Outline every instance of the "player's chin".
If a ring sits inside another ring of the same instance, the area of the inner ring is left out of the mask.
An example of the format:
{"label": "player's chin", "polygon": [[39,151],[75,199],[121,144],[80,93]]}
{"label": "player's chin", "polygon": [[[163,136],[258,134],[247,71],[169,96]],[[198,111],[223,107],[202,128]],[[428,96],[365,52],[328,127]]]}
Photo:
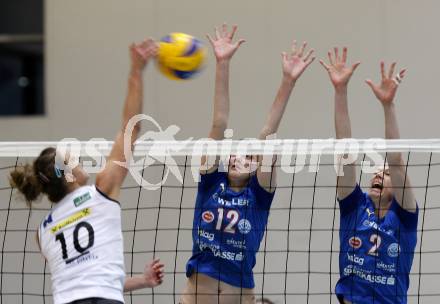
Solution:
{"label": "player's chin", "polygon": [[381,189],[375,188],[370,188],[369,191],[369,196],[375,198],[380,198],[383,194]]}
{"label": "player's chin", "polygon": [[230,171],[229,172],[229,178],[233,179],[234,180],[245,180],[249,178],[250,174],[250,173],[248,170],[244,169],[240,170],[240,169],[235,168]]}

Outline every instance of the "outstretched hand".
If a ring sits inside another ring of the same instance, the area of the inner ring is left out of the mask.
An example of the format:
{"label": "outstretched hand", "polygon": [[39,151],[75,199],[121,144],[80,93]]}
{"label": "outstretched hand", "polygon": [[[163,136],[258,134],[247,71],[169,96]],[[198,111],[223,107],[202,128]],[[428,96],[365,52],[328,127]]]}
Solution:
{"label": "outstretched hand", "polygon": [[146,265],[144,270],[143,277],[146,286],[152,288],[162,284],[164,275],[164,264],[160,262],[160,260],[159,259],[155,259]]}
{"label": "outstretched hand", "polygon": [[385,64],[383,61],[380,63],[381,71],[381,83],[377,85],[373,83],[371,79],[367,79],[366,82],[370,87],[377,98],[382,104],[384,106],[392,104],[397,91],[398,87],[400,83],[404,77],[407,69],[402,69],[397,75],[393,77],[396,65],[396,61],[392,63],[387,75],[385,69]]}
{"label": "outstretched hand", "polygon": [[307,46],[307,42],[304,42],[298,50],[296,40],[294,40],[292,46],[291,53],[289,54],[285,52],[282,53],[282,58],[283,76],[287,77],[293,81],[296,81],[302,74],[310,64],[314,61],[315,57],[313,55],[314,51],[312,48],[305,56],[305,50]]}
{"label": "outstretched hand", "polygon": [[346,87],[352,75],[357,68],[360,64],[360,62],[357,62],[350,66],[347,66],[347,48],[345,47],[343,48],[342,57],[339,55],[339,49],[335,46],[333,55],[331,51],[328,51],[328,55],[329,63],[327,64],[322,60],[319,61],[323,67],[327,70],[331,81],[335,88]]}
{"label": "outstretched hand", "polygon": [[229,32],[225,23],[220,28],[216,27],[215,30],[215,36],[214,38],[207,34],[208,39],[213,48],[213,50],[217,60],[218,61],[230,60],[234,54],[240,46],[246,40],[240,39],[233,43],[233,39],[238,27],[234,24]]}
{"label": "outstretched hand", "polygon": [[142,71],[148,63],[150,59],[155,57],[158,52],[158,44],[151,38],[149,38],[138,44],[132,43],[130,46],[130,51],[131,65],[132,69],[138,71]]}

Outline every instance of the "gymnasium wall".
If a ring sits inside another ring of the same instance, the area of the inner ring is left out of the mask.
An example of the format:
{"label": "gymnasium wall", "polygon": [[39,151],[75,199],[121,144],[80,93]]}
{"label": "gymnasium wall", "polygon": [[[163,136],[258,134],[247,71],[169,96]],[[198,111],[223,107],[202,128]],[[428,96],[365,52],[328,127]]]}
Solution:
{"label": "gymnasium wall", "polygon": [[[374,0],[365,2],[344,0],[326,1],[235,1],[227,0],[219,2],[193,0],[182,3],[170,0],[157,1],[141,0],[118,1],[114,0],[46,0],[46,93],[47,115],[39,118],[9,118],[0,120],[0,139],[5,140],[55,140],[66,137],[74,137],[85,140],[95,136],[112,139],[120,124],[121,108],[125,96],[128,67],[128,43],[150,36],[158,38],[172,31],[186,32],[202,38],[221,22],[236,23],[240,26],[237,36],[248,40],[233,58],[231,73],[231,112],[230,123],[237,137],[257,136],[281,79],[280,52],[289,49],[292,39],[307,40],[310,46],[316,49],[317,57],[326,59],[326,51],[333,46],[349,46],[349,61],[361,60],[362,64],[351,80],[349,98],[354,137],[383,137],[383,116],[381,108],[364,82],[366,78],[379,79],[379,60],[398,61],[400,67],[409,69],[396,101],[402,136],[406,138],[423,138],[438,137],[438,131],[434,126],[439,110],[437,83],[437,56],[440,51],[440,42],[435,37],[438,20],[436,13],[440,6],[436,0],[412,1],[390,1]],[[178,138],[207,136],[211,118],[215,60],[210,52],[206,69],[197,79],[187,82],[173,82],[159,75],[153,64],[147,70],[145,80],[146,89],[144,111],[155,118],[163,127],[174,124],[182,128]],[[326,138],[334,136],[332,110],[333,91],[325,71],[316,61],[297,83],[278,134],[285,138]],[[252,119],[244,119],[246,113],[252,113]]]}
{"label": "gymnasium wall", "polygon": [[[0,138],[4,141],[58,140],[69,136],[83,140],[99,137],[111,140],[120,126],[122,105],[125,95],[129,62],[128,44],[150,36],[158,38],[172,31],[186,32],[202,38],[223,22],[239,24],[238,37],[247,40],[234,57],[231,70],[231,108],[230,127],[234,129],[236,138],[257,136],[281,79],[280,51],[289,50],[292,39],[307,40],[310,46],[316,49],[317,57],[326,59],[327,50],[334,46],[349,46],[349,62],[363,61],[350,83],[349,100],[354,136],[360,138],[383,137],[383,111],[364,82],[367,77],[379,81],[379,60],[398,61],[399,66],[409,69],[396,100],[402,138],[429,138],[440,137],[436,122],[440,108],[437,80],[439,43],[435,30],[439,27],[438,14],[440,3],[434,0],[415,1],[389,0],[352,1],[344,0],[322,1],[258,1],[144,0],[46,0],[46,93],[47,115],[39,118],[9,118],[0,120]],[[292,183],[292,175],[280,173],[280,187],[274,202],[274,208],[299,208],[291,211],[291,228],[297,231],[287,235],[288,217],[287,209],[273,210],[268,227],[274,230],[260,248],[277,252],[259,254],[256,271],[265,270],[264,293],[284,293],[286,252],[289,247],[289,271],[304,272],[287,277],[288,303],[304,303],[306,298],[307,281],[310,277],[310,292],[324,294],[311,297],[310,303],[326,303],[338,277],[328,272],[337,272],[337,253],[330,254],[329,250],[338,251],[337,231],[331,231],[334,216],[338,227],[338,211],[334,212],[334,171],[324,167],[315,181],[315,174],[304,172],[297,175],[294,189],[288,188]],[[206,68],[198,78],[187,82],[173,82],[160,75],[152,63],[145,74],[145,93],[144,112],[154,117],[163,128],[173,124],[181,128],[178,139],[207,137],[211,117],[215,62],[210,51]],[[190,228],[195,191],[193,181],[187,181],[185,190],[169,188],[163,193],[142,191],[138,205],[140,188],[123,190],[121,200],[124,207],[133,209],[124,213],[124,229],[133,230],[137,207],[172,207],[176,209],[143,210],[138,215],[136,228],[146,230],[137,233],[132,247],[133,233],[125,233],[125,248],[129,253],[133,248],[141,253],[134,255],[133,271],[140,271],[145,260],[153,255],[142,253],[153,249],[154,227],[177,229],[178,202],[182,201],[181,227]],[[279,131],[280,138],[333,138],[333,90],[326,72],[316,60],[297,83]],[[158,293],[181,292],[184,282],[184,266],[191,248],[190,230],[182,231],[179,240],[179,254],[175,254],[177,231],[159,230],[156,249],[170,252],[157,254],[167,262],[167,271],[178,271],[174,289],[171,273]],[[424,255],[421,267],[416,254],[410,291],[414,294],[419,290],[418,272],[438,272],[438,217],[434,211],[428,211],[424,226],[436,231],[425,234],[423,251],[433,251],[437,253]],[[425,198],[428,166],[420,166],[410,171],[421,206],[438,206],[440,195],[438,188],[431,188]],[[439,276],[422,276],[422,292],[435,292]],[[41,257],[32,255],[26,272],[41,271],[44,266]],[[23,227],[28,214],[20,210],[10,222],[16,230]],[[23,236],[12,235],[9,246],[22,250]],[[428,164],[429,154],[412,156],[411,164]],[[9,268],[16,264],[21,269],[22,256],[16,255],[5,261]],[[433,170],[428,185],[438,184],[440,169],[437,165]],[[21,276],[3,281],[11,288],[21,287]],[[44,213],[33,211],[30,226],[34,229]],[[147,178],[156,179],[161,175],[161,168],[146,170]],[[151,297],[136,297],[134,303],[151,303]],[[257,274],[257,292],[262,293],[263,277]],[[157,297],[157,303],[170,303],[172,296]],[[28,250],[36,250],[32,235],[28,235]],[[438,303],[436,298],[426,297],[423,303]],[[369,175],[362,175],[361,183],[367,187]],[[1,197],[6,203],[10,193],[3,190]],[[133,261],[129,254],[126,259],[128,272]],[[24,208],[24,203],[14,201],[13,208]],[[284,303],[284,297],[275,295],[276,303]],[[136,185],[130,176],[125,186]],[[311,213],[312,200],[318,209]],[[177,185],[176,180],[170,179],[168,185]],[[0,185],[7,185],[3,175]],[[42,292],[38,284],[34,292]],[[412,297],[409,302],[414,304],[417,299]],[[32,303],[42,300],[36,296]],[[317,230],[309,234],[310,227]],[[317,251],[310,255],[308,249]]]}

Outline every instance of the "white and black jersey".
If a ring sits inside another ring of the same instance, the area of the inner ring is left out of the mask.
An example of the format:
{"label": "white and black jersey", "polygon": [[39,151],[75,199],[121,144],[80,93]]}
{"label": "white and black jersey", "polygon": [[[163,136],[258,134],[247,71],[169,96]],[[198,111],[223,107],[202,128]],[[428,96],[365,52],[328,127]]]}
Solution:
{"label": "white and black jersey", "polygon": [[122,233],[121,228],[121,211],[119,203],[110,199],[94,186],[84,186],[70,193],[57,203],[41,224],[39,228],[39,239],[42,253],[47,260],[51,271],[53,298],[55,304],[69,303],[76,300],[95,297],[116,300],[123,302],[123,289],[125,276]]}

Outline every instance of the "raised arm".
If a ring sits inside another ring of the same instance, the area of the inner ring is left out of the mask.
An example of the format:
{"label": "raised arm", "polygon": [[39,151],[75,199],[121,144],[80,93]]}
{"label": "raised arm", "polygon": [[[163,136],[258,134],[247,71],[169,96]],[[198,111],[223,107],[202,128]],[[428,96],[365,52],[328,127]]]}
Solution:
{"label": "raised arm", "polygon": [[[282,80],[274,101],[271,107],[265,123],[259,135],[259,139],[263,140],[277,132],[291,93],[298,79],[307,68],[314,60],[313,54],[314,50],[312,49],[305,54],[307,44],[306,42],[298,49],[295,40],[292,45],[292,49],[290,54],[284,52],[281,54],[282,58],[282,69],[283,73]],[[266,167],[261,163],[257,171],[257,177],[260,185],[269,191],[274,191],[276,184],[276,171],[272,169],[277,157],[273,156],[270,167]],[[258,162],[262,162],[263,157],[259,156]]]}
{"label": "raised arm", "polygon": [[[149,60],[157,55],[157,44],[150,38],[137,45],[133,44],[130,46],[130,50],[131,67],[128,79],[128,90],[124,105],[122,119],[122,124],[116,138],[110,154],[107,160],[105,169],[97,175],[96,184],[98,188],[111,198],[116,200],[119,196],[120,188],[127,174],[128,169],[115,162],[126,162],[124,151],[124,133],[130,119],[136,115],[142,113],[143,93],[143,72]],[[140,129],[140,125],[136,125],[131,136],[131,149],[133,149],[133,145],[138,136]]]}
{"label": "raised arm", "polygon": [[[335,91],[334,106],[334,119],[336,135],[337,139],[351,138],[351,123],[349,115],[347,94],[349,81],[352,75],[361,62],[358,62],[350,66],[347,66],[347,48],[344,46],[341,57],[339,53],[339,49],[335,47],[333,55],[329,50],[328,55],[329,64],[327,64],[322,60],[320,60],[321,65],[327,70]],[[338,175],[338,180],[337,195],[339,199],[343,199],[349,195],[353,190],[356,184],[356,169],[353,164],[349,164],[343,167],[343,176]],[[339,157],[348,158],[347,154]]]}
{"label": "raised arm", "polygon": [[[229,116],[229,74],[230,62],[234,54],[244,41],[243,39],[240,39],[235,42],[232,41],[237,30],[237,25],[233,26],[231,31],[228,31],[227,25],[223,24],[220,28],[215,28],[215,36],[206,35],[212,47],[216,60],[215,90],[214,95],[214,105],[212,125],[208,137],[217,140],[222,140],[224,137],[224,132],[227,127]],[[213,171],[218,167],[218,158],[216,164],[207,170],[201,170],[202,173]],[[206,157],[202,157],[202,165],[204,165],[206,161]]]}
{"label": "raised arm", "polygon": [[[387,74],[385,71],[385,66],[384,62],[381,62],[381,83],[376,85],[369,79],[365,82],[369,85],[376,97],[381,103],[384,109],[385,121],[385,135],[386,139],[400,139],[399,129],[396,116],[394,99],[399,85],[405,74],[406,70],[404,69],[399,72],[396,76],[393,76],[395,71],[396,63],[392,63]],[[389,167],[390,175],[395,197],[398,203],[406,210],[415,213],[417,205],[409,177],[406,175],[406,171],[403,159],[401,153],[390,153],[387,154],[387,159]]]}

